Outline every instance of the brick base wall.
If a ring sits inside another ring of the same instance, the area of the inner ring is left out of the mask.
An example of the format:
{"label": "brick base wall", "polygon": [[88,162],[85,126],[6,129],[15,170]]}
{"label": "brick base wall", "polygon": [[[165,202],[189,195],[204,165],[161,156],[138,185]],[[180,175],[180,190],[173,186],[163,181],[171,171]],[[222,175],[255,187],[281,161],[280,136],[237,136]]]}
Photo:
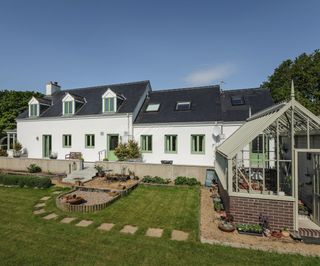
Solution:
{"label": "brick base wall", "polygon": [[230,206],[230,212],[234,217],[234,222],[239,223],[259,224],[259,215],[262,214],[269,217],[269,225],[271,229],[276,230],[282,229],[285,227],[289,229],[289,230],[293,230],[294,224],[293,212],[294,208],[294,202],[290,201],[263,199],[230,196],[229,202]]}

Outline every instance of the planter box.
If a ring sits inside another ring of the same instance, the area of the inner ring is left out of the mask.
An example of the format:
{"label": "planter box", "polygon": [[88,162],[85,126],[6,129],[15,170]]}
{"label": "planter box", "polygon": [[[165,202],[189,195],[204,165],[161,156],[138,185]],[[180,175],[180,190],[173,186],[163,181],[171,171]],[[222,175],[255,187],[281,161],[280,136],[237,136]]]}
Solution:
{"label": "planter box", "polygon": [[243,234],[248,235],[262,237],[263,235],[263,233],[249,232],[237,230],[239,234]]}

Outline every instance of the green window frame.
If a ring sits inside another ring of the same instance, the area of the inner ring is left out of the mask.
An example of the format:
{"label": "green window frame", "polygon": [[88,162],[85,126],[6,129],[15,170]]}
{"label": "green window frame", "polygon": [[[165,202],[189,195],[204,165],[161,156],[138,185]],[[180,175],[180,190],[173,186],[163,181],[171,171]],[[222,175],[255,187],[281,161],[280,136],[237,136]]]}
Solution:
{"label": "green window frame", "polygon": [[191,135],[191,153],[196,154],[204,154],[205,152],[205,135]]}
{"label": "green window frame", "polygon": [[109,97],[111,98],[105,98],[104,101],[104,112],[115,112],[115,98],[113,97]]}
{"label": "green window frame", "polygon": [[30,117],[37,117],[38,115],[38,104],[30,104]]}
{"label": "green window frame", "polygon": [[152,151],[152,135],[141,135],[141,151],[145,153],[149,152],[150,154]]}
{"label": "green window frame", "polygon": [[62,136],[62,144],[63,148],[71,148],[72,146],[72,135],[68,134],[66,134]]}
{"label": "green window frame", "polygon": [[65,101],[64,104],[64,115],[72,115],[73,113],[73,101]]}
{"label": "green window frame", "polygon": [[86,134],[85,137],[85,147],[88,148],[94,148],[95,146],[95,135],[93,134]]}
{"label": "green window frame", "polygon": [[165,135],[165,141],[164,139],[165,149],[165,153],[177,153],[178,147],[178,142],[177,135]]}

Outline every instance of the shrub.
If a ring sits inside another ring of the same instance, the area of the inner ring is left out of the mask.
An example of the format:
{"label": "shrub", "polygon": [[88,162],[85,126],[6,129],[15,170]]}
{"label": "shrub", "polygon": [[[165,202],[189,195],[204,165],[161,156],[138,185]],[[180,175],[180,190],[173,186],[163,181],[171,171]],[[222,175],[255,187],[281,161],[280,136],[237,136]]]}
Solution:
{"label": "shrub", "polygon": [[189,186],[200,185],[200,181],[199,183],[196,178],[192,178],[183,176],[179,176],[177,177],[176,177],[174,182],[176,186],[177,185],[187,185]]}
{"label": "shrub", "polygon": [[30,187],[47,188],[51,186],[52,185],[51,180],[49,177],[26,176],[21,175],[0,175],[0,184],[7,185],[17,186],[22,187],[27,186],[25,187]]}
{"label": "shrub", "polygon": [[16,151],[20,151],[22,149],[22,145],[18,142],[17,142],[13,145],[13,149]]}
{"label": "shrub", "polygon": [[147,183],[162,184],[166,184],[170,183],[170,179],[165,179],[157,176],[153,177],[149,176],[144,176],[142,180],[142,182]]}
{"label": "shrub", "polygon": [[7,151],[2,149],[0,149],[0,157],[7,157],[8,155]]}
{"label": "shrub", "polygon": [[118,158],[119,161],[124,161],[130,159],[136,159],[140,157],[141,156],[140,149],[137,142],[133,140],[129,140],[128,143],[120,143],[116,149],[115,150],[115,154]]}
{"label": "shrub", "polygon": [[34,164],[30,164],[29,167],[27,167],[28,172],[33,173],[37,173],[42,171],[42,170],[38,165]]}
{"label": "shrub", "polygon": [[123,161],[127,159],[128,157],[128,148],[126,143],[121,143],[115,148],[115,152],[114,152],[116,156],[117,156],[119,161]]}

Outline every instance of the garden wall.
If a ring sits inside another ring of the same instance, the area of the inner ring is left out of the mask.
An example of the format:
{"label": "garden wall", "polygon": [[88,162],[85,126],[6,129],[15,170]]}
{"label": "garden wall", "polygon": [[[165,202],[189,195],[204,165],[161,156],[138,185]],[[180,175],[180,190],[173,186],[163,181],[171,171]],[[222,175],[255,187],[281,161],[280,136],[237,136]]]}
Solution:
{"label": "garden wall", "polygon": [[63,160],[43,159],[21,158],[0,157],[0,170],[19,171],[27,171],[27,167],[31,164],[35,164],[41,167],[42,171],[44,172],[59,173],[63,173],[68,174],[75,170],[79,170],[82,166],[82,160]]}
{"label": "garden wall", "polygon": [[172,179],[172,180],[178,176],[182,176],[195,177],[203,185],[205,181],[207,169],[214,169],[213,167],[207,166],[197,166],[175,165],[154,164],[135,162],[112,162],[104,161],[102,162],[100,161],[95,163],[104,167],[104,169],[111,169],[115,173],[121,173],[123,168],[125,168],[127,174],[129,170],[134,172],[136,176],[141,177],[148,175],[153,176],[160,176],[160,177]]}
{"label": "garden wall", "polygon": [[259,224],[259,215],[262,214],[269,217],[269,226],[274,230],[284,229],[285,227],[292,231],[294,227],[294,219],[293,215],[294,209],[294,203],[293,201],[262,199],[246,197],[240,197],[230,196],[230,212],[234,217],[234,222],[239,223]]}

